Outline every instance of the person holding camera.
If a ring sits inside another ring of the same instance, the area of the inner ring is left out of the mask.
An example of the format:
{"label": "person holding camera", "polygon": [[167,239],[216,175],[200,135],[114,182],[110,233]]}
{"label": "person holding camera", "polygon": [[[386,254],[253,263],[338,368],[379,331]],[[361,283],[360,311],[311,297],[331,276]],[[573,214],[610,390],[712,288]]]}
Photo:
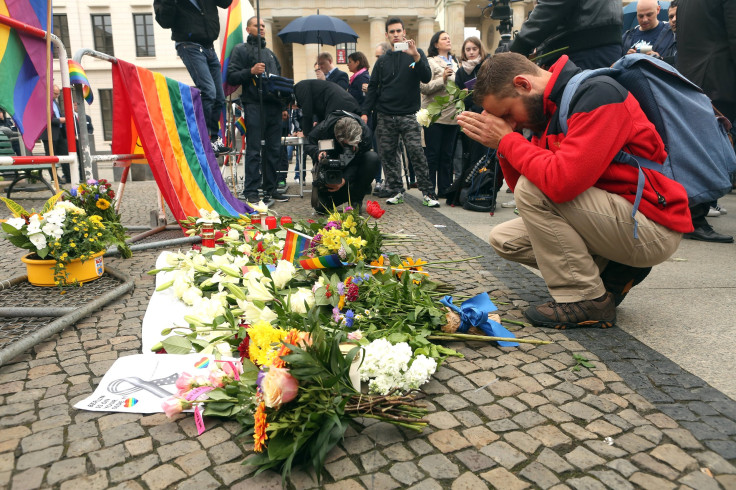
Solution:
{"label": "person holding camera", "polygon": [[389,17],[386,22],[386,37],[393,45],[393,50],[378,58],[369,82],[367,95],[363,107],[365,113],[362,117],[364,122],[368,121],[367,113],[374,109],[377,115],[377,125],[376,130],[385,180],[384,188],[377,197],[388,197],[387,204],[400,204],[404,202],[404,189],[401,178],[401,165],[398,158],[399,138],[403,138],[409,158],[414,166],[418,186],[423,194],[423,204],[429,207],[436,207],[440,206],[429,178],[428,164],[421,145],[421,130],[415,115],[420,108],[420,83],[428,83],[432,78],[432,72],[424,52],[417,48],[414,40],[406,40],[403,21],[396,17]]}
{"label": "person holding camera", "polygon": [[[255,16],[248,19],[246,29],[248,35],[245,42],[237,45],[233,51],[226,75],[228,83],[234,86],[242,85],[242,93],[241,99],[245,105],[245,118],[247,122],[245,176],[243,195],[247,202],[256,204],[259,200],[258,188],[261,184],[264,193],[263,202],[270,206],[274,201],[285,202],[290,199],[277,190],[277,172],[281,150],[281,140],[282,122],[284,107],[280,98],[266,90],[264,74],[281,75],[281,66],[275,54],[265,46],[265,24],[261,18],[259,27]],[[265,141],[265,146],[261,147],[261,141]]]}
{"label": "person holding camera", "polygon": [[[449,105],[441,111],[439,119],[424,129],[425,154],[429,171],[429,178],[433,189],[440,198],[444,197],[452,182],[453,160],[458,131],[458,127],[454,117],[456,111],[454,105]],[[458,67],[457,63],[451,52],[452,46],[449,34],[445,31],[439,31],[431,38],[427,53],[430,67],[432,71],[432,81],[420,84],[421,100],[421,107],[426,108],[434,101],[435,97],[448,96],[446,86],[448,81],[455,81],[455,73]]]}
{"label": "person holding camera", "polygon": [[345,90],[341,88],[336,84],[325,80],[309,79],[295,83],[294,90],[297,105],[302,111],[301,127],[305,136],[309,136],[315,124],[322,121],[331,113],[337,110],[344,110],[351,113],[360,114],[361,108],[357,101]]}
{"label": "person holding camera", "polygon": [[354,208],[361,210],[363,198],[371,189],[371,183],[380,163],[378,155],[372,151],[372,132],[357,114],[339,110],[331,113],[310,132],[305,145],[305,151],[317,164],[313,169],[314,189],[312,193],[311,205],[319,213],[329,213],[338,205],[347,202]]}

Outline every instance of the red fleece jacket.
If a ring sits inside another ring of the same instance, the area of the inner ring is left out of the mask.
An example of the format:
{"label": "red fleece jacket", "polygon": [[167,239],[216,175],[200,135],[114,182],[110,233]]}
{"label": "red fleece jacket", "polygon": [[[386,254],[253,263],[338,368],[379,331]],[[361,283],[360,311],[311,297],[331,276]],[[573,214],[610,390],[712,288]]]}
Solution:
{"label": "red fleece jacket", "polygon": [[[524,175],[554,202],[559,203],[571,200],[592,186],[620,195],[633,204],[637,188],[638,170],[632,166],[611,161],[620,150],[661,163],[667,158],[663,142],[634,97],[613,79],[606,77],[593,77],[581,84],[571,103],[567,135],[563,134],[558,122],[557,110],[565,85],[579,69],[563,55],[550,69],[552,75],[544,92],[544,109],[549,122],[544,133],[527,141],[520,133],[512,133],[502,137],[498,150],[500,164],[509,187],[513,190],[520,176]],[[686,233],[693,230],[686,191],[683,186],[658,172],[645,170],[646,179],[639,211],[648,218],[675,231]],[[664,198],[666,204],[662,205],[658,200],[658,194]]]}

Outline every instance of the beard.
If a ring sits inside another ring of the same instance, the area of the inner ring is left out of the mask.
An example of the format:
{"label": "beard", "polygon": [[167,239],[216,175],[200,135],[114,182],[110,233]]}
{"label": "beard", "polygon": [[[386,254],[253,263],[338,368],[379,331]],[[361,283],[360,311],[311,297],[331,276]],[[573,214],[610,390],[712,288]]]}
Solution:
{"label": "beard", "polygon": [[523,96],[523,102],[527,113],[528,119],[526,123],[526,127],[535,133],[542,134],[548,125],[547,117],[544,112],[544,99],[543,94]]}

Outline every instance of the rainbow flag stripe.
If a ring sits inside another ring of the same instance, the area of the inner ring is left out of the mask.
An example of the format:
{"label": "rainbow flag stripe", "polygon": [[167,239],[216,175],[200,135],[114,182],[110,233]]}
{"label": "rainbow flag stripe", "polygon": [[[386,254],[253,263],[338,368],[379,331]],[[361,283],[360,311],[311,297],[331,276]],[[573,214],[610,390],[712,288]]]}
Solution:
{"label": "rainbow flag stripe", "polygon": [[241,0],[233,0],[228,9],[227,23],[223,41],[221,60],[221,70],[224,94],[227,96],[234,92],[239,87],[228,84],[226,80],[226,74],[232,52],[236,45],[244,42],[244,30],[241,6]]}
{"label": "rainbow flag stripe", "polygon": [[293,263],[297,257],[299,257],[305,249],[309,248],[312,238],[306,235],[297,232],[291,229],[287,229],[284,248],[282,255],[282,259]]}
{"label": "rainbow flag stripe", "polygon": [[[11,115],[23,136],[25,147],[31,150],[46,125],[47,90],[51,90],[52,81],[46,82],[46,50],[45,41],[16,31],[4,24],[0,24],[0,107]],[[46,0],[0,0],[0,14],[46,31],[46,21],[47,5]]]}
{"label": "rainbow flag stripe", "polygon": [[236,120],[235,125],[236,129],[243,135],[247,134],[246,133],[246,129],[245,122],[243,115]]}
{"label": "rainbow flag stripe", "polygon": [[347,264],[341,261],[338,254],[329,255],[313,258],[298,260],[299,266],[306,270],[329,268],[337,268]]}
{"label": "rainbow flag stripe", "polygon": [[112,152],[117,153],[137,153],[139,141],[160,190],[175,219],[182,220],[190,216],[199,216],[199,210],[216,211],[222,215],[235,217],[253,212],[252,208],[239,200],[229,190],[222,177],[212,147],[204,118],[199,90],[119,59],[117,63],[112,65],[113,85],[113,139]]}
{"label": "rainbow flag stripe", "polygon": [[90,84],[85,71],[79,63],[73,60],[68,60],[69,70],[70,84],[78,84],[83,86],[84,97],[88,104],[88,105],[92,103],[94,99]]}

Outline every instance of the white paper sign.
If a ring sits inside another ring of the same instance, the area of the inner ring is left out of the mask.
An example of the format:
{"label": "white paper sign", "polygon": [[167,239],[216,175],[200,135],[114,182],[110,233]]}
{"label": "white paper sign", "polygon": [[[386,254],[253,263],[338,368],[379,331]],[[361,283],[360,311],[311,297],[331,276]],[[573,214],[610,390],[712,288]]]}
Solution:
{"label": "white paper sign", "polygon": [[158,355],[139,354],[119,358],[109,369],[92,395],[74,405],[75,408],[84,410],[137,413],[150,413],[163,412],[161,405],[163,401],[178,392],[175,383],[182,372],[187,371],[193,374],[198,370],[205,370],[214,363],[214,356],[201,354],[173,355],[162,354]]}

